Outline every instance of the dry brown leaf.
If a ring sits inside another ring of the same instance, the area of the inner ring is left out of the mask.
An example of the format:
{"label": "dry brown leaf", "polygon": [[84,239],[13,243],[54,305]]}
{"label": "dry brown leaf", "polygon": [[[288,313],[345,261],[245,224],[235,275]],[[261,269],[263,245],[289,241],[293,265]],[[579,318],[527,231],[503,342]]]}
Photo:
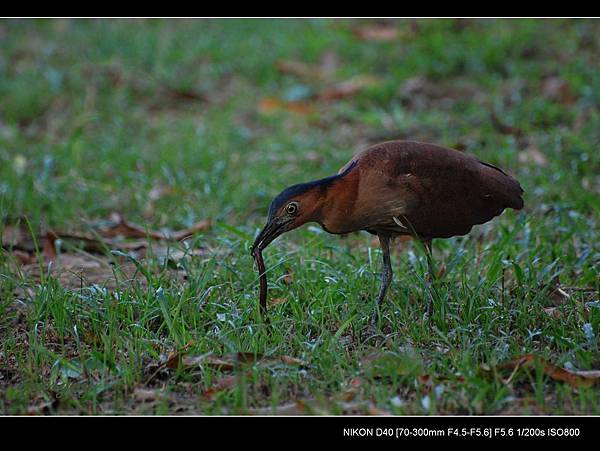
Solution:
{"label": "dry brown leaf", "polygon": [[34,254],[26,252],[19,250],[13,250],[12,254],[19,263],[23,265],[28,265],[33,264],[36,260],[36,258]]}
{"label": "dry brown leaf", "polygon": [[310,151],[305,152],[303,156],[305,160],[313,162],[321,162],[325,159],[323,155],[318,153],[319,152],[308,150]]}
{"label": "dry brown leaf", "polygon": [[525,150],[519,153],[518,158],[519,162],[523,164],[533,164],[541,167],[545,167],[548,165],[548,161],[544,153],[534,146],[528,146]]}
{"label": "dry brown leaf", "polygon": [[149,217],[153,216],[155,208],[155,203],[167,195],[172,194],[174,190],[171,186],[160,183],[156,183],[150,190],[147,197],[148,201],[144,208],[144,216]]}
{"label": "dry brown leaf", "polygon": [[101,235],[106,238],[114,238],[120,236],[127,238],[143,238],[150,237],[157,240],[172,240],[179,241],[198,232],[207,230],[211,227],[211,223],[208,219],[200,221],[188,228],[177,231],[157,231],[148,229],[128,221],[120,213],[114,212],[111,217],[115,224],[107,228],[100,231]]}
{"label": "dry brown leaf", "polygon": [[204,391],[203,395],[206,400],[211,401],[217,393],[226,390],[233,388],[237,382],[237,375],[226,375],[219,379],[214,382],[211,387]]}
{"label": "dry brown leaf", "polygon": [[551,290],[548,296],[555,304],[556,305],[560,305],[566,302],[570,299],[570,295],[563,290],[563,289],[558,286],[555,287],[555,288]]}
{"label": "dry brown leaf", "polygon": [[368,407],[367,412],[369,415],[378,416],[391,416],[392,414],[391,412],[381,409],[373,405],[372,405]]}
{"label": "dry brown leaf", "polygon": [[570,104],[575,102],[578,99],[571,89],[567,81],[557,76],[552,76],[543,80],[541,84],[541,94],[547,99],[559,102],[563,104]]}
{"label": "dry brown leaf", "polygon": [[370,75],[361,75],[333,85],[325,89],[318,95],[318,99],[326,101],[339,100],[349,97],[369,87],[377,85],[381,83],[379,79]]}
{"label": "dry brown leaf", "polygon": [[[41,249],[44,262],[62,260],[70,269],[69,258],[76,258],[80,264],[82,257],[67,251],[74,247],[89,253],[103,254],[110,249],[119,250],[125,252],[140,251],[149,247],[148,237],[158,240],[169,240],[180,241],[198,232],[207,230],[211,225],[209,220],[200,221],[191,227],[176,231],[146,231],[141,227],[128,222],[121,215],[115,214],[112,217],[117,223],[98,232],[100,236],[50,230],[43,235],[37,238],[38,245]],[[12,251],[20,262],[24,264],[32,264],[36,258],[35,254],[36,250],[35,242],[21,227],[7,226],[3,235],[2,247]],[[203,250],[198,248],[185,251],[158,246],[153,246],[154,256],[168,256],[172,261],[177,261],[185,256],[203,254]],[[61,255],[57,255],[56,243],[59,239],[63,243]],[[140,238],[136,240],[123,240],[123,238]]]}
{"label": "dry brown leaf", "polygon": [[283,277],[283,282],[285,285],[289,285],[293,283],[293,272],[291,269],[287,269]]}
{"label": "dry brown leaf", "polygon": [[[415,76],[405,80],[401,85],[399,90],[400,98],[405,105],[411,109],[417,109],[421,110],[445,105],[463,101],[468,98],[481,104],[485,104],[488,94],[481,86],[468,79],[462,78],[451,81],[446,81],[432,80],[423,76]],[[409,133],[413,135],[422,132],[424,126],[420,126]]]}
{"label": "dry brown leaf", "polygon": [[555,318],[561,318],[562,316],[562,312],[556,307],[546,307],[548,308],[544,308],[544,312],[550,316],[554,317]]}
{"label": "dry brown leaf", "polygon": [[200,93],[193,90],[187,89],[172,88],[167,86],[162,86],[162,94],[167,97],[175,100],[192,101],[207,101],[205,94]]}
{"label": "dry brown leaf", "polygon": [[279,358],[284,364],[289,365],[293,365],[306,366],[306,362],[300,359],[293,357],[285,355]]}
{"label": "dry brown leaf", "polygon": [[51,267],[48,262],[43,262],[41,269],[35,254],[32,254],[32,261],[22,267],[27,276],[38,280],[50,269],[53,277],[57,278],[63,288],[78,289],[96,284],[107,289],[114,289],[122,283],[128,283],[134,280],[143,284],[144,277],[131,262],[125,262],[118,265],[119,276],[115,277],[114,269],[109,258],[103,256],[95,257],[81,253],[61,253],[51,260]]}
{"label": "dry brown leaf", "polygon": [[577,132],[581,130],[588,122],[591,116],[593,111],[591,107],[587,107],[579,111],[574,121],[573,128],[573,130]]}
{"label": "dry brown leaf", "polygon": [[274,298],[269,300],[268,303],[269,307],[274,307],[274,306],[282,304],[288,301],[288,298],[280,297],[282,298]]}
{"label": "dry brown leaf", "polygon": [[437,273],[436,276],[437,279],[441,279],[444,275],[446,271],[446,267],[445,264],[442,263],[439,268]]}
{"label": "dry brown leaf", "polygon": [[318,80],[316,81],[324,80],[327,76],[325,72],[318,66],[305,63],[300,61],[292,60],[281,60],[276,62],[276,66],[279,71],[283,73],[293,75],[300,78],[311,80]]}
{"label": "dry brown leaf", "polygon": [[350,380],[349,384],[349,388],[345,391],[342,394],[341,398],[345,401],[352,401],[356,396],[361,385],[362,385],[362,381],[358,378],[354,378]]}
{"label": "dry brown leaf", "polygon": [[417,380],[420,385],[421,392],[426,393],[430,392],[433,388],[434,384],[433,378],[428,374],[424,374],[426,375],[418,375]]}
{"label": "dry brown leaf", "polygon": [[263,114],[269,115],[281,112],[287,112],[303,116],[312,114],[314,110],[313,106],[309,103],[305,102],[299,102],[285,101],[277,98],[269,97],[261,100],[258,105],[258,111]]}
{"label": "dry brown leaf", "polygon": [[193,346],[194,342],[193,340],[189,340],[181,349],[171,351],[167,356],[166,360],[163,364],[163,366],[172,369],[178,368],[181,363],[183,355],[188,352],[191,347]]}
{"label": "dry brown leaf", "polygon": [[509,125],[504,123],[498,116],[493,109],[490,114],[491,123],[500,133],[512,135],[519,137],[523,135],[524,133],[522,129],[518,127]]}
{"label": "dry brown leaf", "polygon": [[600,380],[600,370],[586,371],[570,371],[552,364],[543,358],[530,354],[526,354],[500,366],[500,369],[513,371],[507,383],[511,380],[513,376],[520,368],[529,367],[535,368],[536,361],[540,364],[545,375],[556,381],[565,382],[574,387],[591,387]]}
{"label": "dry brown leaf", "polygon": [[319,65],[320,70],[324,78],[328,78],[334,75],[337,69],[340,64],[340,60],[336,51],[331,49],[326,51],[321,55]]}
{"label": "dry brown leaf", "polygon": [[27,410],[27,415],[46,415],[50,414],[58,408],[61,401],[57,398],[52,399],[54,400],[42,402],[36,405],[30,406]]}
{"label": "dry brown leaf", "polygon": [[197,367],[201,365],[209,367],[219,371],[233,371],[234,369],[243,365],[252,364],[267,365],[275,363],[283,363],[287,365],[295,365],[304,366],[307,364],[300,359],[289,356],[285,356],[266,358],[260,354],[244,352],[239,352],[225,355],[221,357],[208,354],[197,356],[185,356],[181,361],[181,365],[185,368]]}
{"label": "dry brown leaf", "polygon": [[173,192],[173,188],[171,186],[159,183],[153,186],[149,192],[148,195],[149,200],[154,201],[158,200],[167,195]]}
{"label": "dry brown leaf", "polygon": [[29,233],[22,224],[17,225],[5,225],[2,230],[1,242],[2,246],[7,248],[12,247],[18,247],[18,245],[22,243],[29,238]]}
{"label": "dry brown leaf", "polygon": [[45,260],[52,260],[56,259],[57,254],[56,253],[56,249],[55,242],[58,237],[51,232],[47,232],[47,233],[43,242],[43,246],[42,253]]}
{"label": "dry brown leaf", "polygon": [[135,400],[139,402],[152,402],[164,398],[164,392],[161,390],[149,389],[139,388],[135,388],[133,395]]}
{"label": "dry brown leaf", "polygon": [[184,356],[181,362],[184,368],[189,368],[196,367],[202,365],[208,366],[221,371],[232,371],[235,367],[235,362],[233,362],[213,356],[208,356],[204,355],[202,356]]}
{"label": "dry brown leaf", "polygon": [[220,357],[210,355],[200,358],[195,361],[196,365],[200,364],[204,366],[207,366],[219,371],[233,371],[234,369],[242,364],[254,363],[259,357],[253,354],[247,353],[235,353]]}
{"label": "dry brown leaf", "polygon": [[399,36],[399,30],[394,25],[388,24],[372,24],[358,27],[353,30],[354,35],[359,39],[363,41],[372,41],[385,42],[397,40]]}
{"label": "dry brown leaf", "polygon": [[171,240],[180,241],[196,233],[205,231],[210,229],[212,225],[211,221],[207,219],[196,222],[190,227],[175,231],[170,231],[163,234],[163,239],[167,239]]}
{"label": "dry brown leaf", "polygon": [[332,50],[327,50],[321,56],[318,65],[295,60],[280,60],[276,62],[276,66],[279,71],[285,74],[289,74],[308,81],[320,82],[328,80],[333,76],[339,64],[339,59],[337,53]]}
{"label": "dry brown leaf", "polygon": [[581,370],[574,373],[578,375],[585,378],[596,379],[600,379],[600,370]]}
{"label": "dry brown leaf", "polygon": [[305,405],[303,401],[299,400],[278,406],[273,407],[255,408],[248,409],[246,412],[252,415],[301,415],[305,414]]}

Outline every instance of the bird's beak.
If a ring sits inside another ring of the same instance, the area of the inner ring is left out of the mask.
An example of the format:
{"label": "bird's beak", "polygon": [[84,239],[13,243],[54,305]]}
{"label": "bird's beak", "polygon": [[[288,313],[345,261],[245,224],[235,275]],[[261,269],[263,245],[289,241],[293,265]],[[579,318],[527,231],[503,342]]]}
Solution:
{"label": "bird's beak", "polygon": [[251,256],[254,257],[256,251],[261,251],[265,248],[276,238],[288,229],[286,227],[289,221],[283,220],[279,218],[272,218],[266,225],[256,238],[254,243],[251,249]]}

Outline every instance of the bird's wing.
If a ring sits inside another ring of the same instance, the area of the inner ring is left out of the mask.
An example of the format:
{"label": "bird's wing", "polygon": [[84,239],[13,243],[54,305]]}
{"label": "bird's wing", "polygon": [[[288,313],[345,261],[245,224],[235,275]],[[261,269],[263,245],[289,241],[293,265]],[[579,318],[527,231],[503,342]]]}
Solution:
{"label": "bird's wing", "polygon": [[522,190],[518,182],[513,178],[494,166],[482,162],[467,154],[433,145],[414,142],[391,142],[370,148],[358,155],[361,172],[361,187],[364,186],[363,204],[365,208],[365,217],[376,217],[387,227],[398,213],[403,213],[419,234],[426,237],[445,237],[467,234],[474,225],[483,223],[502,213],[505,208],[520,208],[524,205],[521,196]]}

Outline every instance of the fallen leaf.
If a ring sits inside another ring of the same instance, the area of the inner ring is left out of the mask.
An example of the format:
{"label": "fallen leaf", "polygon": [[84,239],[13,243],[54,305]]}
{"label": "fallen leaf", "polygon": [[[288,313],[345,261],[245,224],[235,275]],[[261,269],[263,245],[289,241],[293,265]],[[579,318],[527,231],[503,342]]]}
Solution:
{"label": "fallen leaf", "polygon": [[505,123],[500,119],[494,110],[491,110],[490,116],[492,125],[501,133],[506,134],[513,135],[519,137],[524,134],[523,130],[516,126],[512,126]]}
{"label": "fallen leaf", "polygon": [[192,368],[200,366],[204,366],[211,367],[217,370],[226,371],[232,371],[235,367],[235,362],[224,359],[210,355],[202,355],[198,356],[184,356],[181,361],[181,365],[185,368]]}
{"label": "fallen leaf", "polygon": [[221,357],[210,354],[206,354],[198,356],[184,356],[180,363],[185,368],[189,368],[201,366],[209,367],[219,371],[232,371],[236,368],[246,364],[268,365],[278,363],[282,363],[286,365],[292,365],[305,366],[306,364],[303,360],[293,357],[284,355],[284,356],[266,358],[260,354],[245,352],[238,352],[225,355]]}
{"label": "fallen leaf", "polygon": [[204,101],[207,99],[203,94],[190,89],[171,88],[164,86],[163,91],[165,95],[172,98],[176,100],[193,101]]}
{"label": "fallen leaf", "polygon": [[544,308],[544,312],[550,316],[555,317],[553,318],[558,318],[562,317],[562,312],[556,307],[546,307],[548,308]]}
{"label": "fallen leaf", "polygon": [[391,412],[381,409],[373,405],[372,405],[368,407],[367,412],[369,415],[378,416],[391,416],[392,414]]}
{"label": "fallen leaf", "polygon": [[307,151],[303,156],[307,161],[316,162],[322,162],[324,159],[323,155],[322,155],[315,151]]}
{"label": "fallen leaf", "polygon": [[43,242],[43,248],[42,252],[45,260],[54,260],[57,256],[56,251],[56,247],[55,243],[58,237],[54,234],[50,232],[47,232],[45,238]]}
{"label": "fallen leaf", "polygon": [[398,39],[399,35],[399,31],[394,25],[386,24],[373,24],[356,27],[353,31],[354,35],[359,39],[363,41],[371,41],[386,42]]}
{"label": "fallen leaf", "polygon": [[147,197],[148,201],[144,208],[144,217],[152,217],[154,213],[155,209],[155,203],[159,200],[168,195],[173,193],[174,190],[171,186],[160,183],[157,183],[152,187],[148,193]]}
{"label": "fallen leaf", "polygon": [[280,112],[287,112],[303,116],[312,114],[314,112],[314,108],[310,103],[297,101],[286,101],[271,97],[262,99],[259,103],[258,109],[261,114],[270,115]]}
{"label": "fallen leaf", "polygon": [[1,243],[3,247],[8,248],[13,247],[17,247],[30,236],[28,232],[22,224],[14,225],[6,224],[1,230]]}
{"label": "fallen leaf", "polygon": [[34,263],[36,259],[34,255],[30,253],[19,250],[13,250],[12,254],[20,264],[24,265],[28,265]]}
{"label": "fallen leaf", "polygon": [[287,269],[283,277],[283,283],[286,285],[291,285],[293,282],[293,273],[291,269]]}
{"label": "fallen leaf", "polygon": [[173,192],[173,188],[168,185],[158,183],[152,187],[148,194],[148,200],[155,201]]}
{"label": "fallen leaf", "polygon": [[362,385],[362,381],[358,378],[354,378],[350,380],[349,384],[349,388],[345,391],[342,394],[341,398],[345,401],[352,401],[356,396],[361,385]]}
{"label": "fallen leaf", "polygon": [[288,299],[283,297],[279,298],[276,298],[270,299],[268,303],[269,307],[274,307],[274,306],[282,304],[288,301]]}
{"label": "fallen leaf", "polygon": [[33,406],[30,406],[27,410],[27,415],[47,415],[53,413],[58,407],[61,401],[57,398],[55,398],[50,401],[45,401]]}
{"label": "fallen leaf", "polygon": [[180,349],[171,351],[162,365],[165,367],[172,369],[179,368],[183,355],[188,352],[193,345],[195,341],[191,340]]}
{"label": "fallen leaf", "polygon": [[[80,253],[62,253],[51,259],[51,265],[45,261],[41,267],[35,254],[31,254],[31,262],[23,265],[23,271],[27,276],[38,280],[50,271],[53,277],[57,279],[62,287],[70,289],[79,289],[88,287],[95,289],[114,289],[124,283],[128,283],[135,280],[141,283],[144,278],[143,274],[139,273],[133,263],[125,262],[118,264],[119,277],[115,277],[115,267],[111,265],[111,260],[107,257],[102,256],[96,257],[82,252]],[[93,288],[94,284],[98,287]]]}
{"label": "fallen leaf", "polygon": [[217,380],[213,383],[211,387],[204,391],[203,396],[206,400],[211,401],[217,393],[226,390],[233,388],[237,382],[237,375],[227,375]]}
{"label": "fallen leaf", "polygon": [[573,130],[577,132],[581,130],[588,122],[591,116],[593,111],[591,107],[587,107],[579,111],[574,121],[573,128]]}
{"label": "fallen leaf", "polygon": [[323,78],[329,78],[334,75],[340,63],[338,55],[335,50],[327,50],[321,55],[320,60],[319,67]]}
{"label": "fallen leaf", "polygon": [[571,89],[567,81],[560,77],[556,76],[552,76],[544,79],[541,84],[541,92],[544,97],[549,100],[557,101],[563,104],[570,104],[575,102],[578,99]]}
{"label": "fallen leaf", "polygon": [[548,296],[557,306],[566,302],[570,299],[570,295],[564,291],[561,287],[557,286],[551,290]]}
{"label": "fallen leaf", "polygon": [[540,167],[545,167],[548,165],[548,161],[544,153],[534,146],[528,146],[526,149],[518,154],[518,159],[520,163],[525,164],[532,164],[536,165]]}
{"label": "fallen leaf", "polygon": [[346,98],[351,96],[366,88],[372,87],[380,84],[380,80],[374,76],[368,75],[360,75],[339,83],[337,83],[325,89],[318,95],[318,99],[326,101],[338,100]]}
{"label": "fallen leaf", "polygon": [[306,366],[306,362],[300,359],[293,357],[285,355],[279,358],[283,363],[289,365],[293,365]]}
{"label": "fallen leaf", "polygon": [[419,375],[417,378],[418,384],[419,382],[420,389],[422,393],[428,393],[433,389],[434,383],[433,379],[430,374],[426,374],[422,375]]}
{"label": "fallen leaf", "polygon": [[300,78],[320,81],[328,77],[319,66],[308,64],[300,61],[292,60],[281,60],[276,62],[276,67],[280,72],[296,76]]}
{"label": "fallen leaf", "polygon": [[536,368],[536,362],[541,366],[544,374],[554,380],[558,381],[565,382],[574,387],[590,387],[600,380],[600,370],[584,371],[570,371],[552,364],[543,358],[530,354],[526,354],[500,366],[501,370],[512,370],[513,372],[507,383],[509,383],[512,378],[520,368],[531,367]]}
{"label": "fallen leaf", "polygon": [[305,414],[305,404],[302,400],[298,400],[278,406],[271,407],[257,408],[250,408],[245,412],[252,415],[301,415]]}
{"label": "fallen leaf", "polygon": [[292,75],[301,79],[312,82],[323,82],[331,79],[339,65],[339,59],[337,54],[334,50],[329,50],[324,52],[321,56],[318,64],[311,64],[296,60],[280,60],[276,62],[277,69],[282,73]]}
{"label": "fallen leaf", "polygon": [[135,400],[139,402],[152,402],[164,398],[164,392],[161,390],[148,389],[140,388],[135,388],[133,395]]}
{"label": "fallen leaf", "polygon": [[439,268],[437,273],[436,276],[437,279],[441,279],[444,275],[446,271],[446,267],[444,263],[442,263]]}
{"label": "fallen leaf", "polygon": [[[83,257],[73,254],[73,249],[95,254],[105,254],[110,250],[125,252],[141,251],[149,247],[148,237],[156,240],[167,241],[181,241],[195,233],[207,230],[211,225],[210,220],[202,220],[188,228],[176,231],[147,231],[141,227],[128,222],[120,214],[112,214],[114,224],[99,230],[96,235],[49,230],[34,239],[22,226],[4,226],[2,236],[2,248],[12,252],[20,262],[26,265],[35,263],[36,257],[36,250],[40,249],[44,261],[56,261],[61,260],[69,267],[73,267],[68,261],[73,256],[80,264]],[[186,256],[203,254],[204,250],[200,248],[184,250],[154,245],[153,250],[154,256],[161,257],[166,256],[175,263]],[[57,255],[57,244],[60,240],[61,255]],[[132,241],[125,238],[139,238]],[[94,261],[90,256],[87,260]]]}
{"label": "fallen leaf", "polygon": [[170,240],[179,241],[198,232],[207,230],[211,227],[211,223],[208,219],[200,221],[188,228],[176,231],[167,231],[169,230],[159,231],[151,230],[130,222],[125,219],[120,213],[115,212],[110,216],[115,224],[100,231],[101,235],[106,238],[113,238],[119,236],[127,238],[144,238],[149,237],[158,240]]}
{"label": "fallen leaf", "polygon": [[[436,107],[463,101],[468,98],[472,101],[476,101],[483,104],[489,95],[482,87],[471,80],[462,78],[451,81],[444,81],[432,80],[423,76],[415,76],[405,80],[401,85],[399,90],[400,98],[408,108],[421,110]],[[419,128],[411,132],[413,135],[423,128],[422,124]]]}

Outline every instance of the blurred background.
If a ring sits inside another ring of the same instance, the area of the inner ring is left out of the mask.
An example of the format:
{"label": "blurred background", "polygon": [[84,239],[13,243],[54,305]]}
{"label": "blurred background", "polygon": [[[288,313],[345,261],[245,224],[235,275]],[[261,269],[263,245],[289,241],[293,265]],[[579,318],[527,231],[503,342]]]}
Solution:
{"label": "blurred background", "polygon": [[264,20],[1,20],[0,27],[0,211],[4,222],[26,215],[35,227],[77,228],[82,219],[103,218],[115,211],[155,227],[184,227],[204,218],[238,227],[251,234],[263,221],[270,198],[288,185],[333,174],[360,148],[389,139],[413,139],[438,143],[476,155],[519,176],[530,209],[569,208],[583,213],[598,209],[599,175],[600,22],[589,20]]}

